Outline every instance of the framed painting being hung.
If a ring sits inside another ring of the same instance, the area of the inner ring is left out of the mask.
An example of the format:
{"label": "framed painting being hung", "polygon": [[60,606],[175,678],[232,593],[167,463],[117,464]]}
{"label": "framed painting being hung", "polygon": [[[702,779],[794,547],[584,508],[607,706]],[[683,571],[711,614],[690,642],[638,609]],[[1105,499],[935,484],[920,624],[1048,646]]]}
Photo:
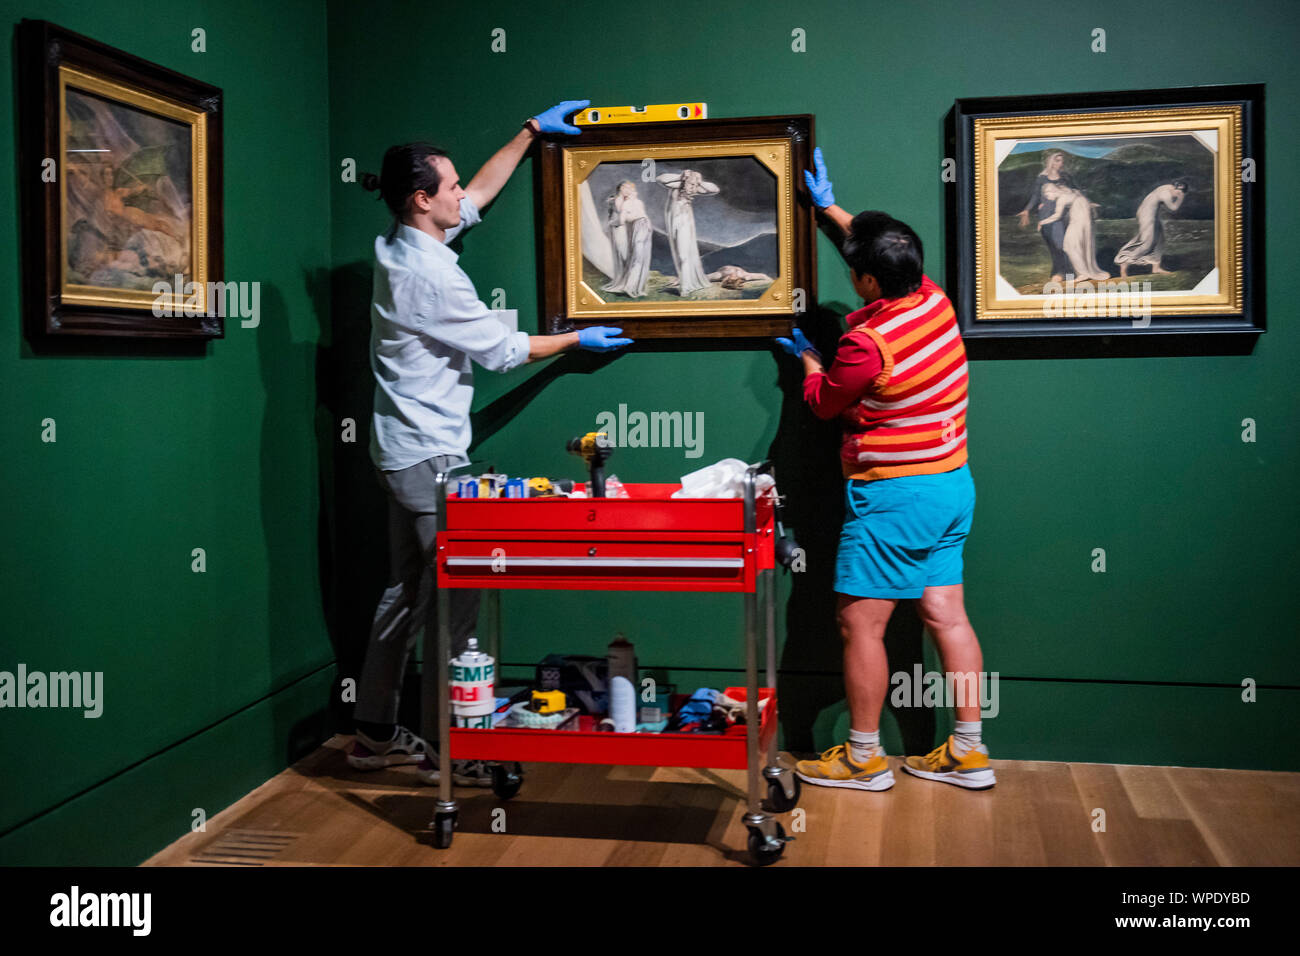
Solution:
{"label": "framed painting being hung", "polygon": [[1263,331],[1261,170],[1263,89],[1259,85],[957,101],[953,115],[959,169],[957,205],[957,282],[962,335],[969,338],[1176,333],[1258,333]]}
{"label": "framed painting being hung", "polygon": [[222,239],[221,90],[43,21],[24,21],[19,26],[20,78],[20,159],[24,238],[24,297],[31,336],[96,335],[203,339],[223,335],[221,297]]}
{"label": "framed painting being hung", "polygon": [[614,325],[638,339],[761,338],[787,333],[800,313],[811,308],[814,297],[814,221],[809,205],[796,197],[802,169],[811,168],[812,116],[585,126],[580,136],[546,139],[541,143],[539,196],[542,256],[543,332],[553,334],[595,325]]}

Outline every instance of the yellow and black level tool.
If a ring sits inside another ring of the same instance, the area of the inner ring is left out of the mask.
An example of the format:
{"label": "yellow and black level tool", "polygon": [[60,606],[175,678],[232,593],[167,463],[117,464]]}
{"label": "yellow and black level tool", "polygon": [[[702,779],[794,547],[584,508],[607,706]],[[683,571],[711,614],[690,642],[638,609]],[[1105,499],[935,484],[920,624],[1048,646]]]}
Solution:
{"label": "yellow and black level tool", "polygon": [[573,121],[576,126],[607,125],[622,123],[654,122],[707,119],[707,104],[702,102],[696,103],[666,104],[638,106],[592,107],[579,111],[575,116]]}

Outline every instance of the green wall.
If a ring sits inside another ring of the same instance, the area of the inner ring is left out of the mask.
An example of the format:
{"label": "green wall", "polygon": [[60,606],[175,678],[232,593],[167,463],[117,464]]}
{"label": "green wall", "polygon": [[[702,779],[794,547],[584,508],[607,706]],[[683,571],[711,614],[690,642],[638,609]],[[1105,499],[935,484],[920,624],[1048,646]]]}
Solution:
{"label": "green wall", "polygon": [[[973,361],[969,426],[980,508],[967,551],[969,610],[1000,683],[1000,715],[986,727],[995,757],[1300,769],[1272,733],[1300,719],[1296,641],[1298,553],[1293,374],[1300,346],[1279,278],[1300,249],[1282,214],[1300,199],[1291,169],[1299,137],[1284,108],[1300,94],[1292,53],[1300,14],[1292,3],[1248,3],[1226,19],[1219,3],[1191,0],[1153,26],[1120,2],[1047,9],[1036,3],[746,3],[702,11],[698,4],[381,4],[144,2],[126,19],[112,7],[47,1],[37,9],[0,0],[8,22],[41,17],[224,88],[227,278],[262,282],[262,327],[229,330],[199,358],[162,352],[54,357],[33,354],[20,330],[13,59],[1,78],[0,168],[14,185],[0,200],[0,271],[11,346],[0,352],[5,511],[0,669],[104,671],[106,708],[97,721],[66,711],[0,710],[0,862],[136,863],[188,830],[195,807],[213,815],[348,719],[331,688],[357,668],[384,570],[383,507],[365,453],[371,389],[366,362],[371,241],[387,225],[381,204],[339,175],[347,157],[373,171],[390,143],[428,137],[450,148],[466,178],[527,116],[562,98],[586,96],[601,104],[707,100],[716,117],[813,112],[842,205],[885,208],[912,223],[927,241],[930,274],[943,280],[943,118],[956,97],[1253,82],[1267,83],[1268,262],[1268,332],[1249,356]],[[611,468],[627,481],[668,481],[719,457],[774,458],[810,570],[780,579],[781,685],[786,744],[807,750],[841,740],[846,727],[828,583],[839,514],[834,430],[801,410],[795,375],[766,351],[628,353],[602,365],[564,359],[478,379],[475,454],[512,473],[580,475],[562,443],[617,407],[705,413],[704,457],[686,460],[680,449],[619,449]],[[635,640],[642,665],[685,688],[738,680],[740,608],[735,597],[508,593],[504,656],[516,674],[549,650],[599,654],[616,629]],[[465,242],[463,263],[486,300],[499,288],[527,326],[537,311],[532,169],[529,162]],[[930,745],[946,716],[902,710],[885,722],[890,752]],[[819,300],[841,314],[854,304],[844,268],[819,238]],[[906,613],[889,636],[896,667],[935,663]],[[1108,29],[1108,53],[1089,52],[1095,26]],[[1260,683],[1258,703],[1240,702],[1242,679]],[[41,419],[57,420],[58,443],[40,442]],[[190,572],[192,548],[206,548],[207,573]],[[1259,422],[1255,445],[1239,440],[1244,417]],[[207,30],[207,53],[190,52],[192,28]],[[1107,573],[1090,572],[1093,548],[1107,549]],[[361,423],[356,442],[340,440],[344,418]],[[491,53],[491,30],[506,30],[506,53]],[[792,29],[806,30],[807,53],[791,52]]]}
{"label": "green wall", "polygon": [[[966,554],[968,603],[990,670],[1000,673],[1000,715],[986,727],[994,756],[1298,769],[1296,758],[1273,744],[1272,731],[1300,718],[1300,670],[1295,649],[1299,573],[1295,373],[1300,343],[1281,276],[1300,248],[1282,213],[1299,198],[1293,170],[1298,134],[1286,114],[1300,87],[1292,62],[1300,10],[1292,3],[1248,3],[1228,18],[1221,3],[1193,0],[1156,19],[1134,20],[1131,4],[1100,2],[1047,8],[1038,2],[750,3],[704,9],[695,3],[526,5],[488,1],[471,5],[390,4],[367,12],[363,30],[350,3],[330,3],[331,158],[376,170],[386,145],[423,137],[450,148],[464,180],[529,115],[563,98],[586,97],[601,105],[705,100],[716,117],[812,112],[842,206],[886,209],[913,224],[927,244],[929,274],[946,281],[942,124],[954,98],[1258,82],[1267,84],[1268,273],[1275,281],[1265,293],[1271,329],[1247,356],[974,361],[969,424],[979,507]],[[809,572],[782,580],[782,689],[787,744],[823,748],[846,733],[828,574],[839,518],[834,434],[801,410],[790,372],[765,351],[629,353],[592,372],[576,364],[477,375],[478,455],[508,472],[579,476],[581,463],[563,453],[563,439],[590,429],[602,409],[676,410],[705,413],[704,456],[688,461],[678,449],[619,449],[610,466],[625,480],[666,481],[723,456],[777,459],[797,533],[810,549]],[[740,657],[738,602],[732,597],[507,593],[504,662],[526,665],[551,650],[598,654],[617,629],[635,641],[641,662],[686,685],[735,680]],[[524,168],[465,242],[461,261],[485,300],[500,288],[526,324],[538,313],[532,170]],[[383,208],[355,185],[337,184],[332,195],[336,330],[364,320],[371,241],[387,225]],[[828,239],[819,237],[819,299],[842,314],[855,304],[845,270]],[[890,752],[928,745],[947,717],[906,712],[886,724]],[[904,617],[891,644],[900,670],[920,657],[914,626]],[[1257,703],[1242,703],[1240,685],[1248,677],[1261,684]],[[1258,442],[1241,442],[1241,420],[1257,420]],[[1091,32],[1107,29],[1107,53],[1090,52]],[[1106,549],[1107,573],[1092,573],[1092,550]],[[807,53],[791,52],[793,29],[805,30]],[[505,29],[505,53],[490,50],[495,28]],[[502,423],[500,405],[517,406]]]}
{"label": "green wall", "polygon": [[[0,305],[8,335],[0,354],[3,527],[0,669],[103,671],[105,703],[98,720],[67,710],[0,710],[0,862],[136,863],[190,830],[195,807],[210,816],[285,766],[295,750],[316,743],[334,669],[317,574],[319,486],[314,377],[320,324],[312,281],[328,262],[326,14],[318,2],[144,3],[129,7],[68,2],[16,3],[0,3],[10,34],[0,84],[0,178],[11,186],[0,194]],[[16,169],[13,27],[23,18],[45,19],[224,89],[226,279],[261,282],[261,325],[253,330],[227,319],[225,336],[194,357],[141,348],[122,355],[36,356],[21,334],[18,191],[37,171]],[[207,573],[191,572],[191,550],[206,549]],[[191,29],[206,30],[206,53],[191,52]],[[56,443],[40,441],[44,418],[56,420]]]}

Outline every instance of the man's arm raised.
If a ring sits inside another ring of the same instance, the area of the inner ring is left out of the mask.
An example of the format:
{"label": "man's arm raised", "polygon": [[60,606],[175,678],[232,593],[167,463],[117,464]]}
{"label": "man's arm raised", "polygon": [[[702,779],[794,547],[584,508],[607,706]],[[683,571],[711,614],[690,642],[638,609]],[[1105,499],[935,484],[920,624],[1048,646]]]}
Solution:
{"label": "man's arm raised", "polygon": [[522,129],[481,167],[464,190],[477,208],[482,209],[495,198],[508,180],[537,136],[544,132],[576,134],[581,131],[564,120],[567,115],[588,105],[590,100],[576,100],[563,102],[529,119]]}

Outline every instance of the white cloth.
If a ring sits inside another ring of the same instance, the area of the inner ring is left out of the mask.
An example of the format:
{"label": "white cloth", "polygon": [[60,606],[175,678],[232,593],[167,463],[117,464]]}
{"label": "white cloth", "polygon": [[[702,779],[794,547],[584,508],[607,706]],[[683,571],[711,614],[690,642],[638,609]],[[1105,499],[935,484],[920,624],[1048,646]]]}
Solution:
{"label": "white cloth", "polygon": [[466,457],[471,437],[469,413],[473,397],[473,361],[492,371],[506,371],[525,362],[529,352],[529,334],[509,331],[499,317],[479,300],[472,282],[457,263],[459,257],[444,244],[480,220],[479,211],[468,197],[461,200],[461,224],[447,231],[445,243],[409,225],[398,225],[392,242],[376,237],[371,314],[371,366],[376,382],[370,453],[373,462],[385,472],[406,468],[438,455]]}
{"label": "white cloth", "polygon": [[[741,498],[744,494],[744,476],[749,466],[739,459],[727,458],[681,477],[681,489],[672,494],[672,498]],[[755,495],[760,496],[769,492],[774,486],[774,480],[770,474],[760,474],[755,477]]]}

